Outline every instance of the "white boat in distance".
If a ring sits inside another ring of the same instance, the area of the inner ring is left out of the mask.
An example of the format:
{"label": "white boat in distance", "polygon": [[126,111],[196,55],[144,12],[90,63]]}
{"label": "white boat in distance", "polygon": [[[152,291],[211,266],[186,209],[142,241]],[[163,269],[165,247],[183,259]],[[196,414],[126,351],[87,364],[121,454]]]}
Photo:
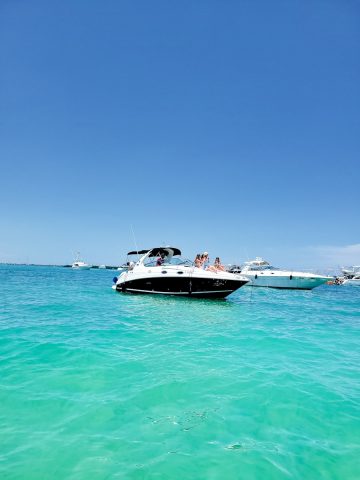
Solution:
{"label": "white boat in distance", "polygon": [[119,278],[114,278],[114,289],[120,292],[140,293],[172,295],[202,298],[224,298],[232,293],[247,283],[248,279],[242,276],[222,271],[210,271],[195,267],[191,261],[182,259],[180,249],[173,247],[159,247],[146,250],[128,252],[128,255],[141,255],[140,259],[135,263],[129,263],[129,267],[120,274]]}
{"label": "white boat in distance", "polygon": [[245,276],[250,280],[247,286],[276,288],[283,289],[299,289],[310,290],[331,280],[331,277],[304,272],[283,270],[273,267],[266,261],[260,257],[256,257],[256,259],[251,261],[245,262],[241,269],[241,275]]}
{"label": "white boat in distance", "polygon": [[353,266],[351,267],[344,267],[342,268],[342,272],[344,276],[346,279],[350,279],[360,274],[360,266]]}
{"label": "white boat in distance", "polygon": [[360,274],[357,274],[351,278],[347,278],[343,281],[343,285],[347,285],[360,286]]}
{"label": "white boat in distance", "polygon": [[80,253],[78,252],[75,260],[72,265],[73,270],[74,269],[81,270],[87,270],[91,268],[91,266],[80,259]]}

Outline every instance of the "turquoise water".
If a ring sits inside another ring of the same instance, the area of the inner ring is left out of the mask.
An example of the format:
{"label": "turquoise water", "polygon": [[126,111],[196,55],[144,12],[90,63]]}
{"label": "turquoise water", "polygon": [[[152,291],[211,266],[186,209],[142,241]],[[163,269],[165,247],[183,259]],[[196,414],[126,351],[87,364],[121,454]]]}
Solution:
{"label": "turquoise water", "polygon": [[0,479],[52,479],[335,479],[348,480],[360,478],[360,408],[359,349],[360,287],[322,286],[312,292],[243,288],[224,301],[193,300],[155,296],[135,296],[116,293],[110,288],[114,271],[83,271],[53,267],[0,267]]}

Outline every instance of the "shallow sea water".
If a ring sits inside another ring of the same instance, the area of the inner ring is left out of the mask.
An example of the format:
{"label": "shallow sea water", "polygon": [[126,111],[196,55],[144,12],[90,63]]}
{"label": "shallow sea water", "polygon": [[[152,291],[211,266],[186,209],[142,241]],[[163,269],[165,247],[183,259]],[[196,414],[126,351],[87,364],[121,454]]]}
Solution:
{"label": "shallow sea water", "polygon": [[111,290],[113,271],[94,270],[81,272],[58,267],[0,266],[0,478],[33,480],[148,479],[267,479],[325,479],[358,480],[360,476],[360,336],[360,287],[324,286],[311,291],[286,291],[244,287],[224,301],[193,300],[156,296],[121,294]]}

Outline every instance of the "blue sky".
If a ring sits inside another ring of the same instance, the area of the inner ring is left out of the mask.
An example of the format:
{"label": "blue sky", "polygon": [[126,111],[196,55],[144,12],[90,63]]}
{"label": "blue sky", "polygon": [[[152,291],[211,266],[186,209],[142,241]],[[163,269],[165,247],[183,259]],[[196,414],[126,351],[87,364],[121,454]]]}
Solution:
{"label": "blue sky", "polygon": [[360,263],[359,181],[360,111],[360,4],[355,1],[168,1],[91,1],[0,0],[0,151],[1,173],[0,206],[0,261],[26,261],[38,263],[70,263],[73,251],[80,250],[88,261],[96,263],[120,263],[128,249],[134,248],[131,231],[132,224],[140,248],[170,243],[181,248],[186,256],[205,250],[229,263],[260,255],[281,266],[328,267],[343,263]]}

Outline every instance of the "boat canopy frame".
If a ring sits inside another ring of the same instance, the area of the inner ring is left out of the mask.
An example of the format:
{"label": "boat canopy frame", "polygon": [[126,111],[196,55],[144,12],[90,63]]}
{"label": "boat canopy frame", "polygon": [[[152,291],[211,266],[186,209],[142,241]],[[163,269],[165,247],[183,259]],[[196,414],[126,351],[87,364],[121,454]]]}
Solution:
{"label": "boat canopy frame", "polygon": [[130,255],[143,255],[147,254],[147,257],[152,257],[159,256],[162,254],[174,256],[177,255],[181,255],[181,251],[177,248],[168,246],[170,247],[157,247],[150,249],[145,249],[137,251],[131,251],[127,253],[128,257]]}

